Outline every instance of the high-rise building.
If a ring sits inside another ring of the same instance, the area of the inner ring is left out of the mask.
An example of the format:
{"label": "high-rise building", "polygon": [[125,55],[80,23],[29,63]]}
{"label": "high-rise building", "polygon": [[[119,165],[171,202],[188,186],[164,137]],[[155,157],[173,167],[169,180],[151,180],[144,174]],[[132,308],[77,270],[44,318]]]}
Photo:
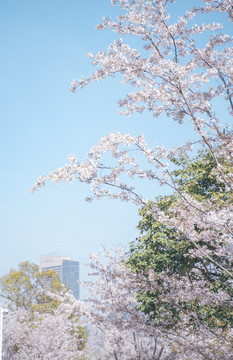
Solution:
{"label": "high-rise building", "polygon": [[40,272],[42,272],[48,270],[53,270],[59,275],[60,281],[66,285],[72,292],[75,298],[79,300],[79,263],[80,262],[71,260],[71,258],[59,256],[41,255],[40,258]]}

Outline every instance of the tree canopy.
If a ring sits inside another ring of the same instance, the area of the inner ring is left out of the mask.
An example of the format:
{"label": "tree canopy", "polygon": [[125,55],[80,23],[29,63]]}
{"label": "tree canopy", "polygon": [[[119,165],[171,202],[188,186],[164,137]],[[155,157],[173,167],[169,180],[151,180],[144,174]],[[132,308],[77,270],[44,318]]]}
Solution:
{"label": "tree canopy", "polygon": [[64,286],[60,281],[58,274],[52,270],[47,270],[44,272],[39,272],[39,267],[35,264],[27,261],[19,264],[17,269],[11,269],[9,273],[0,278],[0,296],[9,302],[8,305],[11,309],[15,309],[22,308],[29,311],[37,311],[46,312],[51,311],[58,306],[58,303],[48,295],[48,292],[57,293],[62,290]]}
{"label": "tree canopy", "polygon": [[[228,256],[228,252],[233,249],[227,249],[223,239],[221,245],[224,253],[214,255],[215,265],[209,258],[197,253],[192,256],[188,256],[195,248],[194,244],[180,232],[164,223],[155,220],[152,214],[145,207],[140,210],[141,219],[138,226],[142,236],[131,243],[128,255],[127,263],[133,271],[140,273],[142,272],[149,283],[151,278],[156,279],[157,285],[154,289],[139,290],[140,309],[154,318],[156,326],[164,323],[169,327],[175,327],[184,316],[190,316],[189,323],[194,329],[201,323],[206,323],[211,327],[233,327],[233,315],[231,301],[233,291],[229,275],[216,264],[222,265],[228,269],[232,269],[233,263]],[[225,185],[216,179],[216,165],[209,152],[200,154],[194,159],[185,158],[173,161],[178,167],[173,173],[175,182],[178,186],[179,192],[189,194],[199,202],[210,198],[217,204],[232,203],[233,199],[225,190]],[[170,294],[174,289],[164,286],[164,272],[169,279],[170,283],[183,279],[189,285],[186,289],[189,293],[185,293],[185,286],[177,304],[177,299]],[[177,195],[158,197],[155,201],[161,210],[172,213],[177,199]],[[201,248],[207,249],[209,245],[201,239],[196,244]],[[225,293],[225,301],[218,300],[214,295]],[[194,225],[196,233],[201,235],[202,229]],[[198,286],[201,292],[192,292],[191,289]],[[204,295],[207,300],[208,295],[213,299],[209,302],[202,299]],[[212,244],[208,248],[213,250]]]}

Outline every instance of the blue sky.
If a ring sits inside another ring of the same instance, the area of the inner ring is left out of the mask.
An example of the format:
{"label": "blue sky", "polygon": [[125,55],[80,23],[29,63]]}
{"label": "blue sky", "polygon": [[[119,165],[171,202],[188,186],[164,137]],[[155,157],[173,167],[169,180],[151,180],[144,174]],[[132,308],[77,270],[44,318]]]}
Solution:
{"label": "blue sky", "polygon": [[[151,144],[159,143],[172,147],[183,143],[184,138],[189,138],[190,127],[181,127],[170,119],[154,120],[150,114],[136,115],[129,118],[120,117],[117,113],[117,100],[122,97],[126,91],[117,80],[107,80],[87,87],[75,94],[70,92],[69,87],[72,80],[88,73],[93,69],[86,55],[88,51],[93,52],[104,49],[117,35],[110,32],[96,32],[95,27],[101,20],[102,16],[115,16],[119,10],[111,6],[109,0],[88,0],[84,1],[72,0],[66,1],[56,0],[2,0],[0,6],[1,82],[0,86],[1,106],[1,191],[1,222],[0,275],[6,273],[20,262],[28,260],[37,263],[41,254],[57,253],[56,255],[69,256],[81,262],[81,280],[87,277],[82,263],[88,262],[88,253],[97,251],[103,245],[110,248],[118,244],[126,244],[138,235],[136,228],[138,220],[137,209],[134,205],[104,200],[90,204],[85,202],[85,197],[90,193],[87,185],[77,183],[56,185],[50,184],[34,195],[28,193],[38,176],[63,165],[66,161],[68,154],[76,154],[81,161],[89,149],[110,132],[120,131],[137,135],[143,131]],[[160,193],[159,187],[155,184],[150,198]]]}

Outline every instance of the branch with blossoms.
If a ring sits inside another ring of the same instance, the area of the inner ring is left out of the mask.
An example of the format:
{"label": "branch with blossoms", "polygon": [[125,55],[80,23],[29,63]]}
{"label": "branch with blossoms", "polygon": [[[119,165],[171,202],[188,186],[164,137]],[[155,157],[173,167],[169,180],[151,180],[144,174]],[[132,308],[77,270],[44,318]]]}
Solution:
{"label": "branch with blossoms", "polygon": [[[141,112],[149,110],[157,117],[164,112],[180,123],[187,119],[193,122],[194,130],[213,155],[222,181],[232,190],[232,179],[224,173],[216,147],[221,147],[223,152],[220,156],[230,157],[232,162],[232,141],[230,136],[225,136],[215,110],[215,100],[220,96],[229,103],[229,114],[232,115],[232,48],[228,46],[232,43],[232,38],[228,35],[220,33],[223,27],[218,23],[189,26],[189,22],[193,21],[198,15],[217,11],[232,14],[232,9],[227,1],[204,1],[207,5],[202,7],[189,10],[174,23],[170,23],[170,16],[167,11],[169,1],[156,1],[148,0],[142,2],[129,0],[125,1],[112,1],[112,5],[119,5],[124,13],[114,21],[105,17],[103,23],[97,29],[110,29],[121,35],[130,35],[139,37],[144,45],[144,52],[142,53],[119,40],[110,45],[107,51],[88,55],[97,69],[90,77],[79,80],[74,80],[71,87],[72,91],[98,80],[121,73],[123,77],[123,83],[129,83],[133,88],[140,89],[127,95],[125,99],[119,102],[120,107],[126,107],[126,116],[136,111]],[[97,157],[90,153],[87,161],[82,164],[68,165],[45,177],[41,176],[33,190],[37,190],[49,178],[56,183],[62,179],[71,183],[77,173],[79,181],[92,182],[92,188],[95,197],[107,196],[127,200],[138,198],[134,193],[134,197],[129,194],[133,187],[125,185],[118,185],[115,180],[119,174],[125,171],[131,178],[136,174],[135,168],[131,170],[126,170],[125,166],[113,167],[110,174],[98,177],[96,172],[102,169],[98,159],[102,154],[99,147],[105,147],[106,152],[112,150],[111,141],[116,148],[120,140],[124,146],[126,137],[122,136],[121,140],[115,138],[120,134],[113,135],[106,137],[93,150]],[[140,162],[137,166],[137,175],[142,178],[153,178],[158,180],[162,185],[166,184],[172,187],[165,175],[169,175],[165,165],[159,164],[163,174],[159,177],[153,170],[140,171]],[[122,189],[122,193],[114,194],[105,189],[100,190],[100,184],[110,184]],[[210,38],[202,49],[197,47],[196,37],[203,33]],[[151,152],[152,163],[158,160],[159,154]],[[149,155],[150,149],[141,149],[149,154],[144,154],[150,162]],[[128,140],[131,144],[137,140],[129,135]],[[129,163],[129,157],[122,160]]]}
{"label": "branch with blossoms", "polygon": [[[193,199],[187,194],[181,192],[175,182],[172,174],[169,170],[169,160],[176,156],[182,157],[187,156],[188,151],[192,150],[192,143],[188,142],[185,146],[169,151],[158,145],[155,150],[148,148],[142,135],[137,138],[133,136],[116,133],[103,138],[98,145],[91,149],[84,163],[79,164],[75,156],[69,156],[70,164],[58,169],[47,176],[40,177],[32,190],[37,192],[49,179],[56,184],[62,181],[70,182],[77,180],[91,184],[91,188],[93,193],[93,197],[88,197],[86,201],[92,201],[93,198],[99,199],[106,196],[110,199],[119,199],[123,201],[132,201],[137,205],[142,206],[146,206],[153,215],[155,219],[165,223],[183,233],[195,246],[202,255],[208,257],[214,264],[219,266],[223,270],[231,277],[233,277],[231,272],[213,259],[213,253],[209,252],[205,249],[197,246],[201,239],[213,245],[214,251],[222,251],[221,241],[219,246],[217,240],[221,232],[221,240],[224,234],[224,238],[226,245],[232,244],[232,220],[231,216],[232,206],[229,204],[227,210],[219,209],[211,210],[212,206],[212,202],[206,202],[201,204]],[[149,206],[147,200],[138,194],[135,188],[126,184],[120,183],[120,176],[124,174],[132,179],[136,178],[159,182],[160,185],[166,185],[174,191],[178,197],[173,213],[179,214],[179,216],[173,217],[168,216],[158,208],[155,204]],[[117,162],[116,166],[107,166],[103,165],[103,157],[108,151]],[[144,170],[135,157],[141,155],[147,162],[144,161]],[[203,229],[201,236],[198,235],[193,224]],[[148,164],[151,168],[145,168]],[[112,192],[111,188],[117,190]],[[204,229],[206,229],[206,240]],[[133,151],[136,151],[133,157]]]}

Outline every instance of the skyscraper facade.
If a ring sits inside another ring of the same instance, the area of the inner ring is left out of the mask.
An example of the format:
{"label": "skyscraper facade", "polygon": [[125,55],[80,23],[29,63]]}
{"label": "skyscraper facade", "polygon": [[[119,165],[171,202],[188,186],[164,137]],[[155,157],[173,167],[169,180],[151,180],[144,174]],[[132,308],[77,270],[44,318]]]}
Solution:
{"label": "skyscraper facade", "polygon": [[80,294],[79,291],[79,263],[80,262],[71,260],[71,258],[67,257],[55,256],[45,255],[41,255],[40,258],[40,271],[42,272],[48,270],[53,270],[59,275],[60,281],[64,284],[71,290],[73,294],[76,299],[79,299]]}

